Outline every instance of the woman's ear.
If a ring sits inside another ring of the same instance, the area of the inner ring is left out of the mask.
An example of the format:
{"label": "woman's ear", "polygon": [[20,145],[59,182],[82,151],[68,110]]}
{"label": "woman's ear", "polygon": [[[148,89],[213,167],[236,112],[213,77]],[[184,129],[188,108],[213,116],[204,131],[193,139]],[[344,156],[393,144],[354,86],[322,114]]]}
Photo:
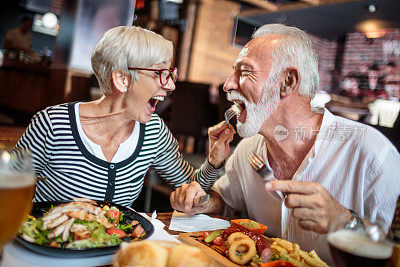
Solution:
{"label": "woman's ear", "polygon": [[287,69],[283,72],[283,73],[279,82],[280,90],[280,94],[282,97],[287,96],[298,90],[298,89],[300,82],[300,77],[299,72],[297,68],[292,67]]}
{"label": "woman's ear", "polygon": [[125,93],[127,90],[129,86],[130,81],[129,76],[125,74],[120,70],[114,70],[112,73],[112,81],[115,88],[122,93]]}

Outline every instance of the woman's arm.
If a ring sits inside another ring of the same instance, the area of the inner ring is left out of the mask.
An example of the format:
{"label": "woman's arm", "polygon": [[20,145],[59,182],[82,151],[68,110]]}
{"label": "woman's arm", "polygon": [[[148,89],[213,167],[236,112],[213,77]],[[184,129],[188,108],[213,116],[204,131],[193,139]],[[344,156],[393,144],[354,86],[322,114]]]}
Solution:
{"label": "woman's arm", "polygon": [[[214,166],[208,162],[208,158],[206,161],[197,171],[186,161],[184,159],[178,148],[178,143],[164,123],[160,118],[160,131],[158,143],[158,152],[152,167],[157,171],[157,173],[175,187],[179,187],[184,183],[189,183],[196,180],[204,190],[209,190],[218,177],[221,166]],[[233,132],[231,135],[221,136],[219,141],[213,141],[215,151],[216,150],[229,148],[229,144],[225,145],[227,138],[232,138]],[[221,165],[222,160],[218,159],[213,163]],[[216,152],[219,156],[225,154],[222,152]]]}
{"label": "woman's arm", "polygon": [[26,149],[31,151],[33,163],[33,167],[36,173],[38,174],[44,169],[48,162],[48,144],[51,134],[51,123],[46,109],[35,114],[27,128],[18,142],[14,148],[19,149]]}

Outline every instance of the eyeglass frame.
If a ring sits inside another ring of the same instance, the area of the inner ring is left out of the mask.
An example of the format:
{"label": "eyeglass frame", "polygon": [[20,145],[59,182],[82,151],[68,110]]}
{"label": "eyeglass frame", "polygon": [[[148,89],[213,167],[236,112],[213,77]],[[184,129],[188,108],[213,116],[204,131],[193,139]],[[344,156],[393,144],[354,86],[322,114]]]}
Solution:
{"label": "eyeglass frame", "polygon": [[[170,78],[174,83],[175,83],[178,78],[178,68],[160,69],[154,69],[142,68],[138,68],[128,67],[128,70],[142,70],[158,72],[160,81],[160,84],[163,86],[167,85]],[[163,84],[162,79],[162,72],[165,71],[166,69],[169,73],[167,77],[166,78],[166,82],[167,83]],[[172,78],[174,70],[176,70],[176,79],[175,82],[173,78]]]}

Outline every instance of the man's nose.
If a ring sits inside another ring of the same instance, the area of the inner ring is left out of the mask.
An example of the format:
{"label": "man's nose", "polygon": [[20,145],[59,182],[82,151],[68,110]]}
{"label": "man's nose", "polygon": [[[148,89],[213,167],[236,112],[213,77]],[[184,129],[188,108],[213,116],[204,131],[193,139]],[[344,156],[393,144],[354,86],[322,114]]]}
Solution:
{"label": "man's nose", "polygon": [[235,73],[234,73],[229,77],[228,78],[224,84],[223,89],[226,93],[227,93],[232,90],[237,90],[238,86],[238,82]]}

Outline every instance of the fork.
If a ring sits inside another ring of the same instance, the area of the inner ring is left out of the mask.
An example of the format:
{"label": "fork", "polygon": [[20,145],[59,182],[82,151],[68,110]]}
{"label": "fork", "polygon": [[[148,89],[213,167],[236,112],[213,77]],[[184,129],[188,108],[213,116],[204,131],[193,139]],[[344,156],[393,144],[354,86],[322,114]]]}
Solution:
{"label": "fork", "polygon": [[[258,154],[253,151],[252,152],[253,156],[248,158],[248,160],[251,165],[266,183],[267,182],[278,180],[273,176],[273,171],[264,161]],[[282,199],[285,199],[288,195],[280,191],[276,191]]]}
{"label": "fork", "polygon": [[238,112],[237,108],[234,106],[233,106],[227,110],[224,114],[225,120],[228,125],[230,125],[229,121],[235,116]]}
{"label": "fork", "polygon": [[198,206],[203,204],[209,200],[210,195],[208,194],[205,195],[197,197],[196,196],[193,200],[193,206]]}

